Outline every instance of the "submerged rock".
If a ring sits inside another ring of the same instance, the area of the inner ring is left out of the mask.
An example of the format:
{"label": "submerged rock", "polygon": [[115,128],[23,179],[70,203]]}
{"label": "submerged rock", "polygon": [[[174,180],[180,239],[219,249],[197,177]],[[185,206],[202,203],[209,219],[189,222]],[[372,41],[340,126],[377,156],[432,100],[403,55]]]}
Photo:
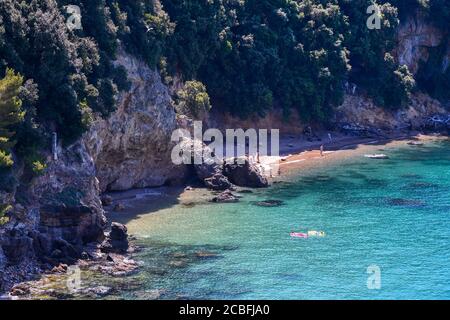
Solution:
{"label": "submerged rock", "polygon": [[421,176],[417,174],[411,173],[406,173],[408,174],[404,174],[400,175],[401,178],[412,179],[417,179],[421,178]]}
{"label": "submerged rock", "polygon": [[192,202],[188,202],[186,203],[182,203],[182,206],[188,208],[192,208],[196,206],[196,203]]}
{"label": "submerged rock", "polygon": [[284,202],[280,200],[263,200],[265,201],[254,202],[253,204],[257,206],[264,207],[278,207],[284,205]]}
{"label": "submerged rock", "polygon": [[199,251],[195,253],[196,257],[202,259],[208,259],[217,258],[220,256],[217,254],[212,252],[206,251]]}
{"label": "submerged rock", "polygon": [[95,298],[104,297],[108,295],[112,292],[112,288],[104,286],[100,286],[96,287],[92,287],[85,289],[84,288],[81,292],[82,295],[85,295],[91,298]]}
{"label": "submerged rock", "polygon": [[407,185],[407,189],[419,189],[432,188],[437,186],[436,184],[425,182],[414,182]]}
{"label": "submerged rock", "polygon": [[237,191],[242,194],[250,194],[255,193],[251,190],[245,189]]}
{"label": "submerged rock", "polygon": [[393,198],[388,200],[388,203],[393,206],[423,206],[424,204],[423,202],[419,200],[410,199],[394,198]]}
{"label": "submerged rock", "polygon": [[156,300],[161,298],[161,297],[165,292],[165,290],[153,289],[155,290],[151,290],[139,291],[135,293],[134,292],[135,297],[139,300]]}
{"label": "submerged rock", "polygon": [[238,197],[233,194],[230,190],[226,190],[215,197],[211,200],[211,202],[218,203],[234,203],[239,201]]}

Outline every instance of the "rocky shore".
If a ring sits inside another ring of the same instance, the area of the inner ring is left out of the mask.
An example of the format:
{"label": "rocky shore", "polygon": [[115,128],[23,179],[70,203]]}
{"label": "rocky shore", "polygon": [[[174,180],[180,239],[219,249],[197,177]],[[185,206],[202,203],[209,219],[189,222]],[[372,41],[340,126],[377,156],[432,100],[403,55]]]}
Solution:
{"label": "rocky shore", "polygon": [[[138,271],[138,263],[130,257],[138,249],[128,235],[126,226],[118,223],[112,223],[110,231],[105,233],[105,240],[100,244],[93,243],[84,247],[84,251],[78,255],[73,254],[72,260],[65,262],[54,263],[54,267],[40,268],[33,270],[33,274],[42,274],[39,276],[35,276],[35,279],[13,285],[13,282],[8,293],[1,297],[5,299],[57,299],[74,297],[79,296],[98,298],[110,293],[111,288],[103,285],[101,283],[97,286],[87,285],[81,277],[81,271],[94,274],[108,276],[114,278],[128,276]],[[58,256],[64,257],[67,255],[60,249]]]}

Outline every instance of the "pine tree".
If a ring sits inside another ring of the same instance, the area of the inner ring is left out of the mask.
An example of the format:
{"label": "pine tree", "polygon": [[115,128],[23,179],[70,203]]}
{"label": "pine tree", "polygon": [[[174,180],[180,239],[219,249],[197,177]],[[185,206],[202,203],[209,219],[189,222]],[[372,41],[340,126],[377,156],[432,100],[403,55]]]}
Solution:
{"label": "pine tree", "polygon": [[23,121],[25,113],[22,109],[22,102],[18,96],[23,82],[23,78],[21,75],[17,74],[11,69],[7,69],[5,77],[0,80],[0,167],[10,167],[13,163],[8,150],[13,147],[15,143],[12,139],[15,133],[14,131],[14,126]]}

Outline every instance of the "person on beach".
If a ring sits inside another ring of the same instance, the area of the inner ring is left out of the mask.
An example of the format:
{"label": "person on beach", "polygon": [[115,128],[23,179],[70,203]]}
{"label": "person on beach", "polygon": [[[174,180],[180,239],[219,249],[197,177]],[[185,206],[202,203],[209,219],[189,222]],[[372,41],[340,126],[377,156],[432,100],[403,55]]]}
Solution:
{"label": "person on beach", "polygon": [[320,156],[323,157],[324,147],[323,143],[320,147]]}

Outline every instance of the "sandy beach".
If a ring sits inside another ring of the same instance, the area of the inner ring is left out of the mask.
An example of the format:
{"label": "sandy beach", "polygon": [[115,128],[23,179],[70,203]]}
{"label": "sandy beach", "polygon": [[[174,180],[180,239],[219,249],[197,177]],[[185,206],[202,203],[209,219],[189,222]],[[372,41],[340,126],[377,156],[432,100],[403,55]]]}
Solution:
{"label": "sandy beach", "polygon": [[[282,137],[280,141],[280,150],[281,156],[261,160],[266,167],[275,161],[279,163],[279,175],[268,175],[272,183],[293,177],[305,171],[316,170],[331,165],[338,165],[342,161],[353,158],[362,157],[366,154],[380,154],[386,148],[405,146],[412,142],[419,144],[438,139],[448,139],[448,137],[433,135],[425,135],[418,133],[393,135],[387,138],[365,138],[341,135],[333,135],[333,141],[329,143],[327,133],[321,141],[310,142],[303,138],[292,136]],[[211,198],[213,192],[201,187],[192,187],[167,187],[138,189],[121,192],[110,193],[114,200],[112,205],[106,208],[109,219],[125,223],[131,220],[139,219],[140,215],[155,212],[160,213],[176,205],[182,205],[188,208],[200,203],[208,202]],[[119,203],[125,207],[119,211],[113,208]],[[323,143],[324,149],[323,156],[320,155],[320,147]]]}
{"label": "sandy beach", "polygon": [[[311,142],[298,139],[294,137],[284,137],[281,142],[280,169],[281,177],[303,170],[324,165],[328,165],[335,161],[346,159],[350,157],[361,156],[365,154],[382,154],[384,148],[395,147],[412,143],[421,144],[431,140],[440,139],[447,139],[449,138],[437,135],[426,135],[418,133],[413,133],[409,134],[397,134],[384,138],[364,138],[351,136],[339,135],[333,136],[332,142],[323,137],[322,141]],[[323,154],[321,155],[320,149],[323,144]]]}

